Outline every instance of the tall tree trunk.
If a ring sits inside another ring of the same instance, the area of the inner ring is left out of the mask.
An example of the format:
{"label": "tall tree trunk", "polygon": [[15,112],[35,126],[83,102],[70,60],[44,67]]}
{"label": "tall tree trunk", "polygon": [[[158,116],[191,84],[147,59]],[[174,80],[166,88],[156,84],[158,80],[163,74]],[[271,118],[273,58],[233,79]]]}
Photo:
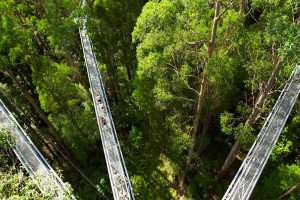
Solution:
{"label": "tall tree trunk", "polygon": [[290,187],[289,188],[286,192],[276,199],[278,200],[282,199],[286,197],[292,193],[293,192],[297,190],[298,188],[299,190],[300,184],[300,179],[296,184]]}
{"label": "tall tree trunk", "polygon": [[211,33],[211,35],[208,47],[208,59],[211,58],[212,55],[215,49],[215,45],[217,30],[218,23],[220,18],[220,0],[216,0],[215,5],[215,9],[213,23]]}
{"label": "tall tree trunk", "polygon": [[[200,91],[198,97],[197,105],[194,122],[193,123],[191,134],[191,138],[190,140],[191,144],[189,150],[188,156],[183,177],[183,181],[184,180],[188,171],[194,150],[194,148],[200,120],[202,108],[206,92],[208,82],[208,78],[204,71],[203,76],[203,77],[200,84]],[[215,10],[213,23],[212,28],[211,36],[208,47],[208,59],[206,60],[210,59],[215,49],[215,44],[217,28],[218,23],[219,19],[220,7],[220,0],[215,1]]]}
{"label": "tall tree trunk", "polygon": [[199,144],[198,151],[197,153],[199,154],[201,153],[203,149],[204,139],[207,133],[211,118],[211,112],[209,112],[207,118],[206,116],[206,121],[205,119],[204,124],[202,132],[201,132]]}
{"label": "tall tree trunk", "polygon": [[[277,64],[275,66],[267,83],[266,84],[260,92],[250,115],[246,121],[245,124],[251,126],[256,122],[259,117],[261,113],[259,111],[260,109],[263,105],[268,95],[275,83],[276,79],[276,77],[282,65],[283,60],[278,60]],[[241,142],[238,140],[236,140],[222,167],[220,172],[219,173],[218,178],[221,178],[229,168],[233,162],[241,146]]]}
{"label": "tall tree trunk", "polygon": [[207,76],[205,74],[201,82],[201,89],[198,98],[197,106],[196,110],[195,117],[192,128],[191,134],[191,138],[190,140],[191,144],[189,150],[188,157],[186,163],[185,169],[183,177],[183,182],[188,172],[189,167],[193,154],[196,140],[196,136],[198,131],[199,123],[201,115],[202,108],[207,86],[208,80]]}

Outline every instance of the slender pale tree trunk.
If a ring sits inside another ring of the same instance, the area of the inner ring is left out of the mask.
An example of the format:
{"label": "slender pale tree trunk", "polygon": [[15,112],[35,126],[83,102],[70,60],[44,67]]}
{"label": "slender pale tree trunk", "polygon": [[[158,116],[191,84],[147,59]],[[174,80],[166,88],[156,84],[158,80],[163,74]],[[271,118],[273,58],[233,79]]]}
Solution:
{"label": "slender pale tree trunk", "polygon": [[200,138],[198,149],[198,152],[196,153],[200,154],[201,153],[203,149],[204,139],[207,133],[211,118],[211,112],[209,112],[207,118],[206,116],[206,121],[205,119],[203,129],[201,133]]}
{"label": "slender pale tree trunk", "polygon": [[[209,81],[207,74],[205,72],[205,68],[202,74],[202,78],[199,78],[200,84],[200,91],[198,95],[197,107],[196,110],[192,128],[191,132],[190,145],[190,146],[186,163],[185,168],[183,174],[179,179],[179,192],[178,197],[180,200],[183,194],[183,189],[184,183],[188,173],[191,160],[192,160],[193,155],[195,146],[197,133],[199,128],[199,122],[201,118],[202,109]],[[215,0],[214,2],[215,8],[214,17],[211,31],[210,40],[208,44],[208,49],[207,51],[208,55],[206,59],[205,58],[206,63],[212,56],[215,51],[218,24],[221,17],[231,6],[235,1],[232,1],[221,13],[220,10],[221,0]]]}
{"label": "slender pale tree trunk", "polygon": [[[246,125],[252,126],[257,120],[261,114],[259,110],[263,105],[268,95],[275,83],[276,79],[276,77],[282,65],[282,60],[278,60],[278,61],[274,68],[268,81],[264,87],[260,92],[257,98],[254,106],[250,115],[246,121],[245,124]],[[241,142],[238,140],[236,140],[221,169],[219,173],[218,178],[221,178],[229,168],[233,162],[241,146]]]}
{"label": "slender pale tree trunk", "polygon": [[211,33],[211,35],[208,47],[208,59],[211,58],[212,55],[215,49],[215,45],[217,30],[218,23],[220,18],[220,0],[216,0],[215,5],[215,9],[213,23]]}
{"label": "slender pale tree trunk", "polygon": [[286,192],[276,199],[278,200],[282,199],[286,197],[292,193],[293,192],[300,188],[300,179],[296,184],[290,187],[289,188]]}
{"label": "slender pale tree trunk", "polygon": [[191,134],[191,138],[190,140],[191,144],[189,150],[188,157],[186,163],[183,179],[184,182],[185,177],[188,172],[189,167],[193,154],[196,140],[196,136],[198,131],[200,118],[201,118],[201,113],[203,105],[203,103],[206,91],[208,80],[207,76],[205,74],[201,82],[201,89],[198,98],[197,106],[196,110],[195,117],[192,128]]}
{"label": "slender pale tree trunk", "polygon": [[[192,159],[194,151],[196,140],[196,138],[199,126],[202,110],[203,105],[207,89],[208,81],[208,76],[203,71],[203,76],[200,80],[200,91],[198,95],[197,105],[195,115],[191,132],[190,145],[187,159],[184,171],[182,176],[179,181],[179,187],[180,191],[178,195],[180,199],[183,192],[183,188],[186,177],[189,170],[190,163]],[[211,57],[215,49],[215,45],[218,22],[220,17],[219,15],[220,13],[220,0],[216,0],[215,3],[215,10],[210,40],[208,46],[208,55],[207,59],[208,61]]]}

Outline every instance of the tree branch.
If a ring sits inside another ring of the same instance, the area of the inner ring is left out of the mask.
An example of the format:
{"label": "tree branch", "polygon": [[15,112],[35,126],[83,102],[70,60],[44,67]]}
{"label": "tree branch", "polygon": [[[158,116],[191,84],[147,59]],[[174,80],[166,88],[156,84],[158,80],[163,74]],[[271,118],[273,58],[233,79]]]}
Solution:
{"label": "tree branch", "polygon": [[298,182],[294,185],[289,188],[288,189],[286,192],[276,199],[278,200],[282,199],[287,196],[289,195],[300,187],[300,180],[298,180]]}
{"label": "tree branch", "polygon": [[220,17],[236,2],[236,0],[232,1],[229,5],[228,4],[226,8],[225,6],[225,9],[221,12],[220,13],[217,17],[217,19],[218,21]]}

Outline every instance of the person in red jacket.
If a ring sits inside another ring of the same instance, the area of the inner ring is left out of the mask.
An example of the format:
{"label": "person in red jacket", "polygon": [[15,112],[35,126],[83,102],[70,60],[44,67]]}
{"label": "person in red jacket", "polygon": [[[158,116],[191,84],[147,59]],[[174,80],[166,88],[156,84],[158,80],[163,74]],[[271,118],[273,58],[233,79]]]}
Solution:
{"label": "person in red jacket", "polygon": [[105,118],[101,116],[100,119],[100,120],[102,124],[102,125],[106,125],[107,123],[106,119]]}

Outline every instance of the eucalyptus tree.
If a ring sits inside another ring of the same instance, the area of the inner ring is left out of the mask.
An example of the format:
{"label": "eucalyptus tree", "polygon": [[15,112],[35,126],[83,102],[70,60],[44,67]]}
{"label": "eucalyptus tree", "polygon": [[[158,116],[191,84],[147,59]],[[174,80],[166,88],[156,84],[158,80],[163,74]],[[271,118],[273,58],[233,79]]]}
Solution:
{"label": "eucalyptus tree", "polygon": [[238,58],[235,54],[235,47],[234,42],[239,35],[239,29],[242,25],[242,18],[237,10],[238,6],[234,1],[216,1],[212,3],[200,0],[192,1],[186,0],[164,1],[151,1],[146,4],[133,32],[133,40],[138,43],[137,52],[138,65],[136,82],[137,86],[133,94],[138,106],[145,114],[150,129],[149,133],[153,143],[158,146],[164,144],[158,151],[167,155],[176,163],[179,171],[180,186],[183,186],[183,181],[187,177],[191,161],[195,155],[194,148],[197,143],[196,136],[205,125],[206,118],[218,108],[224,106],[227,98],[231,95],[234,88],[236,65]]}

